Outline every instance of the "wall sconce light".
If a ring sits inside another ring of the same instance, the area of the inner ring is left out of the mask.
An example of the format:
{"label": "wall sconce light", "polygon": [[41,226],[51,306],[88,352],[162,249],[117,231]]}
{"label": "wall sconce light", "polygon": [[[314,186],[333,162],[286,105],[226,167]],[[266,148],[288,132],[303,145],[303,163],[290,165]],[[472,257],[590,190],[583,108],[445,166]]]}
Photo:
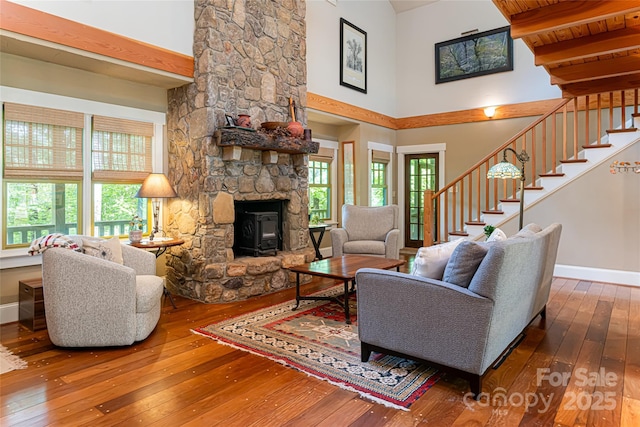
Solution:
{"label": "wall sconce light", "polygon": [[[487,178],[490,179],[496,178],[507,179],[520,179],[519,222],[519,231],[523,228],[524,189],[525,175],[525,163],[529,160],[529,156],[524,149],[519,153],[509,147],[506,147],[503,152],[503,160],[500,162],[492,166],[487,173]],[[506,160],[507,151],[511,151],[515,154],[516,158],[521,164],[521,170]]]}
{"label": "wall sconce light", "polygon": [[496,107],[494,106],[489,106],[484,108],[484,113],[486,117],[490,119],[493,118],[496,112]]}
{"label": "wall sconce light", "polygon": [[152,198],[153,224],[153,228],[148,239],[151,241],[154,239],[154,235],[159,232],[159,224],[158,226],[160,203],[160,198],[169,198],[178,197],[166,176],[162,173],[150,173],[143,182],[141,187],[136,194],[135,197],[140,198]]}

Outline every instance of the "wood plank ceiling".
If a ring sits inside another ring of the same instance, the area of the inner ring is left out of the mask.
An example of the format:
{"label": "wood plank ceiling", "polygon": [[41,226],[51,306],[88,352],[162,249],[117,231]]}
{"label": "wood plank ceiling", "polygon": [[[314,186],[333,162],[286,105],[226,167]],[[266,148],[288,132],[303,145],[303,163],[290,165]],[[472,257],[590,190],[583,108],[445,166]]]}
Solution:
{"label": "wood plank ceiling", "polygon": [[493,2],[511,24],[511,34],[514,39],[522,39],[534,53],[536,65],[543,66],[551,76],[551,83],[562,89],[564,97],[568,97],[640,87],[640,1],[624,0],[591,0],[587,1],[565,0],[493,0]]}

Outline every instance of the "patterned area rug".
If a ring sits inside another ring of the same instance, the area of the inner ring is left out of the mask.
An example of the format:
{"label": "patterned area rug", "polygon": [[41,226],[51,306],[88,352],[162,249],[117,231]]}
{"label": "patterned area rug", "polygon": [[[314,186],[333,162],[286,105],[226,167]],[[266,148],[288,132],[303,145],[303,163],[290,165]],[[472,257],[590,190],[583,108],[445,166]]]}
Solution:
{"label": "patterned area rug", "polygon": [[[299,308],[294,312],[295,301],[290,301],[193,330],[193,332],[212,338],[224,344],[268,358],[349,390],[357,392],[364,397],[387,406],[405,410],[438,380],[440,375],[435,369],[406,359],[374,353],[367,364],[360,361],[360,344],[357,333],[357,311],[355,295],[350,299],[350,311],[353,324],[347,325],[344,320],[344,311],[340,305],[331,301],[302,301]],[[344,288],[340,285],[316,294],[318,295],[338,295]]]}
{"label": "patterned area rug", "polygon": [[24,361],[19,357],[14,355],[4,346],[0,345],[0,374],[18,369],[23,369],[27,368],[28,363]]}

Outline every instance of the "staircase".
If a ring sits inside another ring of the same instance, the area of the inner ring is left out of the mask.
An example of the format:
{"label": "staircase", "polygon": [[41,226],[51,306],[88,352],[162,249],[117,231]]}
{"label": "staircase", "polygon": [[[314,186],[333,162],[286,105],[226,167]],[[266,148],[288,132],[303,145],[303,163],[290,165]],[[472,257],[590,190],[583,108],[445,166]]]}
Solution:
{"label": "staircase", "polygon": [[[520,180],[486,179],[487,171],[495,164],[502,161],[504,149],[510,148],[519,153],[525,149],[530,159],[525,164],[524,210],[580,177],[592,168],[605,162],[611,162],[613,157],[624,149],[640,140],[640,115],[638,111],[638,88],[567,99],[478,162],[452,182],[437,192],[425,191],[425,224],[434,224],[434,228],[425,225],[425,246],[462,237],[472,239],[482,237],[484,225],[500,226],[519,215],[520,203]],[[507,160],[520,168],[521,164],[515,158],[514,153],[508,150]]]}

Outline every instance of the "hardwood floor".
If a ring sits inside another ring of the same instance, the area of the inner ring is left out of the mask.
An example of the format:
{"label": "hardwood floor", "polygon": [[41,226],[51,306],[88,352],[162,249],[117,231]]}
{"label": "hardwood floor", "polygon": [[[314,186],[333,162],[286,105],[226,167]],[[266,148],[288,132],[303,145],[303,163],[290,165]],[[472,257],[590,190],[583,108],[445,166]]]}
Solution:
{"label": "hardwood floor", "polygon": [[[484,396],[478,404],[465,399],[469,383],[448,374],[413,404],[410,411],[391,409],[267,359],[225,346],[190,332],[191,328],[203,326],[224,318],[294,298],[294,288],[236,304],[208,305],[175,296],[177,310],[166,300],[158,327],[145,341],[123,348],[77,349],[57,348],[50,343],[46,329],[32,333],[13,323],[0,326],[1,343],[29,363],[28,368],[3,374],[0,378],[0,424],[6,426],[83,425],[206,426],[358,426],[471,425],[640,426],[640,289],[594,282],[554,278],[545,322],[538,317],[526,331],[526,337],[497,370],[490,370],[483,383]],[[305,287],[305,291],[334,283],[326,279],[317,279]]]}

